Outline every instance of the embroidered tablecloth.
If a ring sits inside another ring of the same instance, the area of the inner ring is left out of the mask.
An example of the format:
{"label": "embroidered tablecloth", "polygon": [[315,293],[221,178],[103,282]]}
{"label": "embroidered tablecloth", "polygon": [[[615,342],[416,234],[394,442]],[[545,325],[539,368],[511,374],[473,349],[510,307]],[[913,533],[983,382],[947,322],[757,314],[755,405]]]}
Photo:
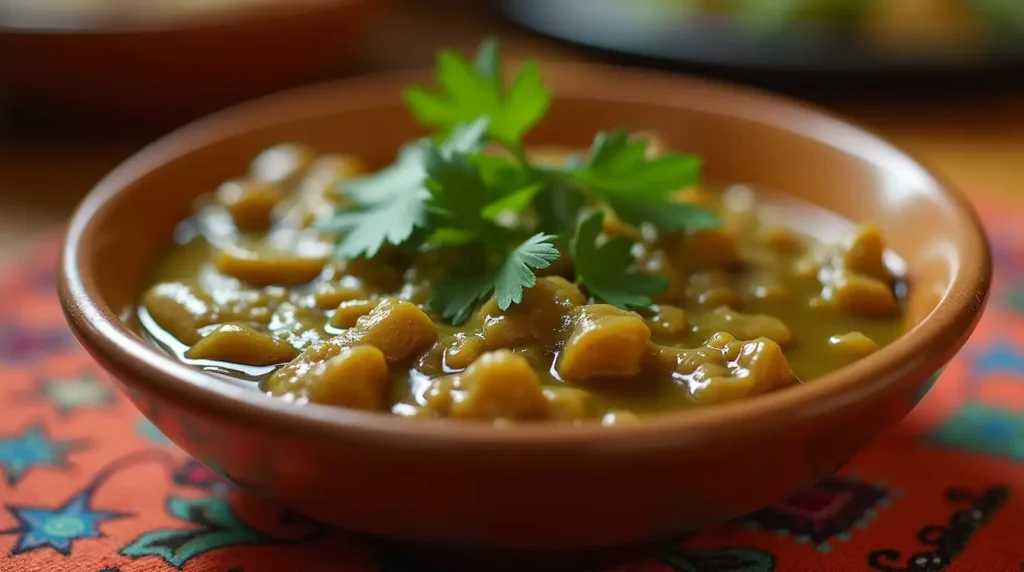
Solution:
{"label": "embroidered tablecloth", "polygon": [[[57,241],[48,241],[0,276],[0,572],[133,572],[137,571],[238,572],[428,572],[430,566],[379,548],[242,493],[174,447],[121,396],[67,330],[53,291]],[[996,252],[997,279],[989,309],[968,346],[947,368],[930,394],[902,424],[857,456],[841,473],[755,514],[708,530],[673,550],[617,568],[610,572],[750,572],[915,571],[1024,572],[1024,224],[1024,207],[998,202],[980,205]]]}

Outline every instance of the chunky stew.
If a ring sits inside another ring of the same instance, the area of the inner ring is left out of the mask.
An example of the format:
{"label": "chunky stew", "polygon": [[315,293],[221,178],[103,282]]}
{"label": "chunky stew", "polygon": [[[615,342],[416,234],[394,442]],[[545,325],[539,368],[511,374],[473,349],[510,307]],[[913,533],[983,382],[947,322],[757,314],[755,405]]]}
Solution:
{"label": "chunky stew", "polygon": [[[641,237],[636,267],[667,278],[669,286],[647,309],[627,310],[596,301],[572,280],[571,268],[554,263],[524,292],[522,302],[502,311],[493,297],[480,304],[467,321],[456,327],[426,307],[432,284],[439,277],[439,251],[417,254],[387,250],[370,259],[333,258],[333,239],[314,226],[331,215],[339,198],[331,191],[340,181],[360,175],[365,167],[353,156],[317,153],[300,145],[281,145],[257,157],[246,177],[223,183],[179,229],[180,243],[158,266],[140,307],[142,322],[150,336],[188,363],[247,381],[276,397],[406,415],[488,419],[577,419],[602,416],[617,421],[648,413],[740,399],[807,381],[868,355],[900,334],[900,281],[888,267],[880,231],[870,223],[851,228],[847,240],[832,245],[787,226],[785,205],[740,186],[714,193],[698,187],[681,192],[678,200],[702,202],[718,213],[724,223],[720,229]],[[608,236],[640,232],[606,218],[602,231]]]}
{"label": "chunky stew", "polygon": [[[507,421],[601,419],[607,424],[626,423],[636,416],[744,399],[809,381],[872,353],[900,335],[904,283],[879,231],[870,223],[855,225],[780,196],[737,185],[714,191],[699,181],[700,157],[672,151],[654,134],[599,132],[587,152],[525,146],[521,137],[545,114],[551,99],[534,64],[527,64],[508,86],[501,79],[497,44],[484,42],[474,64],[460,54],[443,50],[437,67],[441,94],[413,86],[404,94],[414,117],[438,133],[400,149],[394,164],[370,173],[359,157],[288,143],[269,148],[196,204],[194,215],[180,224],[175,248],[159,263],[140,302],[138,316],[145,333],[179,359],[283,399],[408,416]],[[828,238],[809,225],[833,229]]]}

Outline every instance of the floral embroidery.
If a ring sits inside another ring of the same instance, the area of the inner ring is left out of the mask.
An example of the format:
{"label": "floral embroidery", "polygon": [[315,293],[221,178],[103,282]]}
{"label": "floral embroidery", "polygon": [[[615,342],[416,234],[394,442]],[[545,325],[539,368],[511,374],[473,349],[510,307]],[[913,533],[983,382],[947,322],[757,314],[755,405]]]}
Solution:
{"label": "floral embroidery", "polygon": [[925,441],[940,447],[986,453],[991,455],[1004,456],[1017,460],[1024,459],[1024,414],[975,402],[971,402],[964,406],[938,428],[925,437]]}
{"label": "floral embroidery", "polygon": [[176,568],[180,568],[189,560],[203,553],[222,547],[269,542],[273,539],[251,528],[241,521],[223,498],[211,497],[196,499],[170,497],[167,501],[167,511],[180,520],[196,525],[189,529],[162,529],[146,532],[121,549],[121,554],[134,558],[139,558],[153,555],[158,556]]}
{"label": "floral embroidery", "polygon": [[199,462],[193,459],[188,459],[182,466],[175,470],[173,477],[174,482],[183,486],[190,486],[218,494],[229,492],[234,487],[222,475]]}
{"label": "floral embroidery", "polygon": [[901,559],[901,551],[892,549],[877,550],[869,554],[868,561],[870,566],[881,572],[944,572],[955,557],[961,553],[970,539],[992,516],[1005,502],[1009,493],[1008,487],[996,486],[987,489],[978,496],[960,488],[947,491],[946,496],[948,501],[959,504],[963,507],[949,518],[947,526],[935,525],[927,525],[919,530],[917,538],[921,544],[928,546],[930,550],[913,554],[906,559],[905,566],[900,567],[890,564]]}
{"label": "floral embroidery", "polygon": [[879,485],[857,481],[852,476],[826,478],[811,487],[784,500],[740,520],[752,528],[770,530],[781,536],[790,536],[800,543],[811,543],[818,551],[827,552],[833,548],[829,541],[834,538],[846,542],[853,527],[865,527],[880,507],[886,506],[891,495],[890,491]]}

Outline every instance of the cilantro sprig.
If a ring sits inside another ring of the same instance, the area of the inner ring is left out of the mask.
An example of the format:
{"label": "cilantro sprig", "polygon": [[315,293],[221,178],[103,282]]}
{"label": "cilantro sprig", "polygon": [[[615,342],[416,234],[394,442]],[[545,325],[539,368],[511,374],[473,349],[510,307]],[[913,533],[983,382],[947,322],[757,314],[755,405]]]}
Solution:
{"label": "cilantro sprig", "polygon": [[[401,245],[412,237],[416,229],[427,225],[425,206],[430,194],[424,185],[426,173],[424,161],[427,146],[431,144],[427,139],[402,147],[394,164],[373,174],[343,184],[338,191],[353,204],[341,209],[328,221],[321,225],[322,231],[342,233],[336,252],[338,256],[349,258],[375,256],[384,244]],[[456,154],[478,149],[483,143],[488,120],[479,119],[453,131],[439,149],[442,154]]]}
{"label": "cilantro sprig", "polygon": [[610,212],[620,221],[636,227],[649,226],[660,232],[714,228],[720,223],[714,214],[699,206],[675,200],[676,193],[699,182],[701,165],[699,156],[675,153],[650,154],[647,141],[620,130],[597,132],[588,154],[555,166],[534,164],[526,153],[523,138],[545,116],[553,97],[543,82],[537,61],[527,63],[506,83],[498,42],[486,39],[472,62],[457,51],[443,50],[438,54],[436,70],[437,90],[411,85],[402,94],[411,113],[422,125],[435,129],[440,139],[423,139],[403,147],[392,165],[372,175],[346,183],[339,190],[349,201],[321,228],[339,235],[337,254],[342,257],[374,257],[386,244],[413,250],[445,249],[457,251],[457,262],[435,286],[427,307],[458,325],[468,319],[476,305],[492,296],[502,311],[522,301],[524,291],[536,285],[536,275],[562,256],[570,256],[575,281],[597,300],[625,308],[643,308],[668,287],[667,279],[636,270],[635,242],[624,237],[603,237],[604,212]]}
{"label": "cilantro sprig", "polygon": [[500,309],[504,310],[522,301],[524,289],[533,287],[536,283],[535,271],[548,268],[561,254],[553,243],[555,236],[539,233],[528,238],[514,248],[495,267],[479,269],[474,273],[464,273],[452,275],[435,285],[433,295],[428,304],[428,309],[440,313],[457,325],[467,321],[475,304],[487,298],[492,292]]}
{"label": "cilantro sprig", "polygon": [[631,139],[623,129],[609,132],[600,132],[595,137],[588,162],[583,168],[573,172],[573,177],[611,207],[621,221],[637,226],[647,223],[662,231],[715,228],[720,224],[714,214],[702,207],[673,200],[674,194],[699,182],[701,162],[700,156],[685,154],[665,153],[653,158],[649,157],[646,139]]}
{"label": "cilantro sprig", "polygon": [[522,241],[519,231],[500,225],[497,219],[503,211],[519,211],[528,206],[531,194],[536,192],[537,186],[532,184],[510,192],[486,182],[478,165],[473,162],[471,156],[453,153],[445,154],[436,146],[426,145],[425,150],[426,186],[432,195],[427,207],[435,219],[435,229],[428,241],[448,246],[474,244],[483,247],[469,252],[469,272],[458,273],[438,283],[428,306],[458,324],[466,320],[474,304],[493,293],[502,310],[522,301],[523,290],[536,284],[535,270],[545,269],[561,255],[553,243],[554,236],[538,232]]}
{"label": "cilantro sprig", "polygon": [[546,114],[552,99],[550,91],[544,86],[537,62],[527,63],[521,70],[509,86],[505,86],[501,76],[502,68],[497,40],[487,39],[481,45],[474,65],[461,54],[452,50],[441,50],[437,56],[436,73],[441,93],[436,93],[419,86],[406,87],[403,95],[409,109],[416,118],[425,125],[447,131],[462,123],[470,122],[480,117],[486,117],[490,120],[487,131],[490,137],[506,143],[518,143],[524,134]]}
{"label": "cilantro sprig", "polygon": [[573,259],[577,283],[584,285],[595,299],[623,308],[645,308],[652,304],[651,297],[666,291],[669,286],[668,280],[661,276],[631,270],[635,261],[632,251],[635,242],[620,236],[612,237],[603,242],[599,241],[604,222],[604,213],[595,211],[580,221],[570,244],[570,252]]}

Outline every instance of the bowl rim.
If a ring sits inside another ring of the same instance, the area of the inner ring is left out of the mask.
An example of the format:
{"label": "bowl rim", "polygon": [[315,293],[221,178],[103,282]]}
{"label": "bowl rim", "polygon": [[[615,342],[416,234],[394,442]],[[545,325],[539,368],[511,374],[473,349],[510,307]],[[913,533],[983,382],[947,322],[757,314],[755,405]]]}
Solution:
{"label": "bowl rim", "polygon": [[[350,438],[411,446],[476,446],[554,450],[586,444],[608,446],[669,435],[682,440],[718,438],[768,423],[786,424],[802,417],[819,416],[883,389],[910,374],[931,374],[957,352],[978,322],[990,290],[992,274],[991,252],[980,220],[966,196],[919,161],[872,132],[812,104],[755,89],[712,80],[607,65],[544,62],[544,69],[557,98],[627,101],[651,105],[677,106],[680,92],[703,93],[687,106],[705,113],[728,114],[790,130],[858,156],[869,154],[876,160],[911,170],[955,205],[954,215],[963,220],[964,240],[957,242],[957,251],[968,264],[956,264],[950,284],[933,310],[917,325],[874,354],[808,383],[743,400],[682,411],[651,415],[627,424],[603,426],[598,419],[579,422],[545,422],[501,425],[449,419],[409,419],[382,412],[369,412],[312,404],[299,405],[231,384],[179,361],[143,340],[120,320],[115,310],[106,305],[87,269],[89,243],[102,224],[108,203],[135,180],[174,158],[195,152],[206,144],[283,120],[265,111],[283,107],[303,110],[287,114],[289,122],[322,114],[326,100],[345,101],[350,110],[373,105],[382,90],[398,90],[404,85],[430,77],[426,71],[388,72],[311,85],[246,102],[195,121],[155,141],[126,160],[95,185],[78,206],[66,231],[58,274],[59,299],[73,333],[102,364],[131,374],[138,384],[183,404],[190,409],[306,435]],[[601,89],[609,84],[645,86],[611,95]]]}

